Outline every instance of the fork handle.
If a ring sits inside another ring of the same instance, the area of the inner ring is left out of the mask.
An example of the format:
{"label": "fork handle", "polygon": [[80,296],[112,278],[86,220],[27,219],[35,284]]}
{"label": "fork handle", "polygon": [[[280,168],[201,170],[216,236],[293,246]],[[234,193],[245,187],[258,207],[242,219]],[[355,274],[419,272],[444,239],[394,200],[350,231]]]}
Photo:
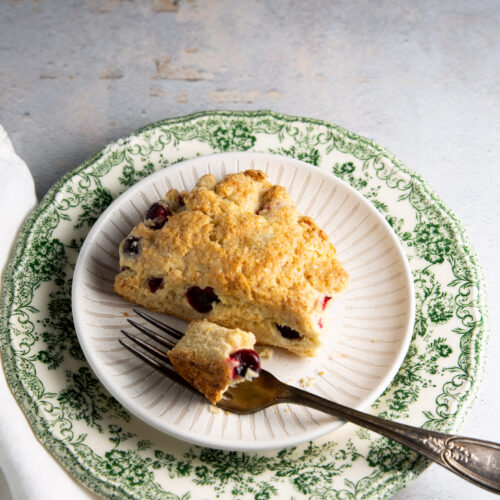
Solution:
{"label": "fork handle", "polygon": [[376,417],[344,406],[297,388],[283,385],[278,392],[278,401],[304,405],[346,420],[376,432],[402,444],[434,461],[467,480],[494,493],[500,494],[500,444],[471,438],[437,432],[410,426]]}

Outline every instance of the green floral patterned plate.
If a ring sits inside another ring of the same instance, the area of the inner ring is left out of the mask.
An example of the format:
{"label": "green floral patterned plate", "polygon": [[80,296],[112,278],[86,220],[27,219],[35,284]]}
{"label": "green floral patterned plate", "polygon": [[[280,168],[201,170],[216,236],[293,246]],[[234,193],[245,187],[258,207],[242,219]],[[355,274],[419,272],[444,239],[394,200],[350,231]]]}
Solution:
{"label": "green floral patterned plate", "polygon": [[194,446],[167,436],[134,418],[103,388],[86,363],[76,337],[71,314],[71,284],[75,262],[84,239],[93,223],[114,198],[141,178],[181,160],[224,151],[255,151],[276,153],[306,161],[343,179],[371,201],[396,232],[410,262],[416,293],[416,319],[413,337],[406,357],[396,377],[370,409],[376,415],[442,431],[457,431],[475,398],[483,372],[487,340],[484,280],[475,253],[459,222],[422,179],[378,145],[343,129],[315,120],[264,112],[211,112],[155,123],[113,144],[61,179],[49,192],[24,226],[4,279],[1,328],[3,361],[8,382],[39,439],[76,479],[106,498],[164,499],[229,497],[262,499],[274,497],[323,499],[384,498],[394,493],[427,467],[427,460],[382,437],[350,424],[308,444],[264,453],[229,452]]}

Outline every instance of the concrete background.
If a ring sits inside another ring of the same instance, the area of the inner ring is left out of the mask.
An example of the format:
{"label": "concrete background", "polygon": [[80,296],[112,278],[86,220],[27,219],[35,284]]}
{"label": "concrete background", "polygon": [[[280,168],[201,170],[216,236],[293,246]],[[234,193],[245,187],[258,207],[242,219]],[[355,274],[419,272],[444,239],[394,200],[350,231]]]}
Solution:
{"label": "concrete background", "polygon": [[[0,121],[8,131],[16,149],[32,171],[40,198],[59,177],[111,141],[155,120],[210,109],[268,109],[327,120],[378,141],[426,179],[464,223],[484,267],[489,293],[492,331],[487,372],[479,397],[462,433],[500,442],[499,411],[500,339],[496,332],[499,326],[500,278],[497,253],[500,246],[499,212],[500,192],[498,148],[500,133],[500,3],[496,1],[388,1],[182,0],[0,0]],[[395,495],[395,499],[484,499],[493,497],[434,465],[405,490]],[[11,498],[6,487],[0,480],[0,500]]]}

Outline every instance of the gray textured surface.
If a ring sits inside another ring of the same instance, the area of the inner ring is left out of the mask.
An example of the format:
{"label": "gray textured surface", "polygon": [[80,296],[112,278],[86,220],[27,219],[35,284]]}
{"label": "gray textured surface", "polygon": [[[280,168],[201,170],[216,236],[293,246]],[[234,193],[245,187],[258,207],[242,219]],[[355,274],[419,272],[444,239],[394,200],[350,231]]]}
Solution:
{"label": "gray textured surface", "polygon": [[[500,304],[500,278],[497,253],[500,248],[498,150],[500,135],[500,7],[498,1],[379,1],[214,1],[163,0],[15,1],[0,0],[0,120],[10,135],[18,153],[32,169],[40,197],[60,177],[110,141],[154,120],[209,109],[269,109],[328,120],[376,140],[392,151],[409,166],[424,176],[464,223],[485,268],[491,305]],[[490,308],[492,331],[488,369],[482,390],[464,428],[465,434],[500,441],[498,382],[500,375],[500,338],[495,333],[500,323],[497,307]],[[434,466],[395,499],[441,499],[494,498]]]}

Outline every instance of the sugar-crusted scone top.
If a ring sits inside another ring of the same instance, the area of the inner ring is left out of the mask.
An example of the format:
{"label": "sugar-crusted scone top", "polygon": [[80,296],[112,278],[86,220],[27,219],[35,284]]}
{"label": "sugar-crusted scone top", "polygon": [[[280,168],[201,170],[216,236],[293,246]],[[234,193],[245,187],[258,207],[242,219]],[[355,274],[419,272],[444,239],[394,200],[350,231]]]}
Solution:
{"label": "sugar-crusted scone top", "polygon": [[[347,273],[336,257],[336,251],[326,235],[310,217],[301,215],[292,202],[285,188],[270,183],[262,171],[248,170],[242,173],[228,175],[219,184],[213,175],[203,176],[191,192],[169,191],[162,203],[170,213],[165,224],[157,230],[151,222],[139,223],[130,233],[128,240],[133,240],[137,251],[127,252],[127,239],[122,242],[120,264],[123,270],[116,278],[115,290],[129,300],[188,320],[205,317],[229,327],[238,327],[255,332],[258,342],[282,346],[299,354],[312,355],[319,344],[325,324],[324,310],[334,296],[346,288],[348,281]],[[212,309],[206,313],[196,312],[186,295],[189,287],[213,291]],[[147,284],[152,277],[160,284],[153,294]]]}

